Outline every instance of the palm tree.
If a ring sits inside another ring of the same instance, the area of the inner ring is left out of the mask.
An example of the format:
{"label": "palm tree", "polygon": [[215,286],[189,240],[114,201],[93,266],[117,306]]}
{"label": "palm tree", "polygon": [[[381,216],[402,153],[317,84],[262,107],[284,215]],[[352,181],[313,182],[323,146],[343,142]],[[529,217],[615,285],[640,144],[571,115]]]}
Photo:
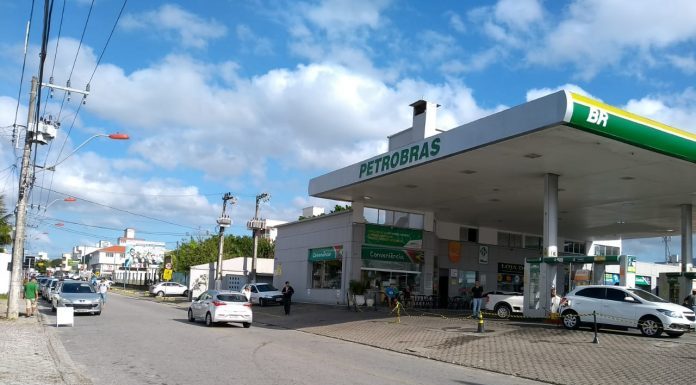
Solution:
{"label": "palm tree", "polygon": [[12,227],[7,223],[7,220],[10,215],[6,215],[6,212],[4,202],[4,196],[0,196],[0,251],[5,251],[3,246],[8,245],[12,243],[12,239],[11,235],[12,231]]}

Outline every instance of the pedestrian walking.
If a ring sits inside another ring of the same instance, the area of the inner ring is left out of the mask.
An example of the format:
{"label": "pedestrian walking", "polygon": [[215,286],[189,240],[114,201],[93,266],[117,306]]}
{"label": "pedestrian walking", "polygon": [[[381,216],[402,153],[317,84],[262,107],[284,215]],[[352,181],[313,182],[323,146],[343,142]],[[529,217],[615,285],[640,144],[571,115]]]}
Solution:
{"label": "pedestrian walking", "polygon": [[686,297],[685,298],[682,305],[691,309],[696,313],[696,289],[693,289],[691,294]]}
{"label": "pedestrian walking", "polygon": [[26,310],[25,311],[25,317],[32,317],[36,311],[37,307],[38,293],[38,284],[35,276],[32,276],[30,280],[24,284],[24,294]]}
{"label": "pedestrian walking", "polygon": [[291,298],[294,293],[294,289],[293,288],[289,283],[289,281],[286,281],[284,286],[281,292],[282,292],[283,298],[285,316],[290,314],[291,301]]}
{"label": "pedestrian walking", "polygon": [[481,306],[484,298],[483,293],[483,287],[481,286],[479,281],[475,281],[475,286],[471,288],[472,298],[473,296],[472,303],[473,308],[472,313],[474,318],[478,318],[481,311]]}
{"label": "pedestrian walking", "polygon": [[250,285],[245,285],[244,290],[243,288],[243,293],[246,298],[247,302],[250,302],[251,300],[251,290]]}
{"label": "pedestrian walking", "polygon": [[98,291],[102,299],[102,304],[103,306],[106,302],[106,295],[108,290],[108,286],[105,279],[103,278],[102,278],[98,286]]}

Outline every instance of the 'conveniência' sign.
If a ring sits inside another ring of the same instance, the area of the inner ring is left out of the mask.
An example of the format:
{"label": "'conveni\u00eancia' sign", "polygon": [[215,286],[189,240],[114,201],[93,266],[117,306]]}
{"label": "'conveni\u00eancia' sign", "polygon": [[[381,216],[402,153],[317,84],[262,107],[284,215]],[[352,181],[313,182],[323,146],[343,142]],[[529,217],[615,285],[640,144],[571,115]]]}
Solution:
{"label": "'conveni\u00eancia' sign", "polygon": [[371,224],[366,224],[365,233],[365,244],[377,245],[395,247],[400,247],[412,249],[422,249],[423,232],[422,230],[418,230],[383,226]]}
{"label": "'conveni\u00eancia' sign", "polygon": [[358,179],[380,174],[395,169],[437,156],[440,151],[441,138],[435,138],[429,141],[426,141],[421,144],[402,149],[365,162],[360,165]]}
{"label": "'conveni\u00eancia' sign", "polygon": [[424,254],[422,250],[392,249],[368,246],[362,246],[361,253],[361,259],[366,260],[371,260],[391,262],[398,262],[407,263],[422,264],[424,259]]}

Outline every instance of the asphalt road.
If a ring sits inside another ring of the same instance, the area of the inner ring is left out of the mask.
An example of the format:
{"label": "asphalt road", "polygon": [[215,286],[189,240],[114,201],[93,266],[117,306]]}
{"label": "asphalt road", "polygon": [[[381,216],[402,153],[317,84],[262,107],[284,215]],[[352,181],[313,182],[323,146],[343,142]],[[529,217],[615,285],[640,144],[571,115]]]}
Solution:
{"label": "asphalt road", "polygon": [[[187,321],[185,311],[163,304],[110,294],[101,316],[75,316],[75,325],[55,328],[55,332],[76,364],[97,384],[221,384],[234,383],[259,385],[274,384],[363,384],[367,385],[384,384],[540,384],[519,378],[420,358],[297,331],[278,328],[256,323],[249,329],[232,324],[209,328],[200,323],[192,324]],[[55,318],[49,311],[48,322],[55,324]]]}

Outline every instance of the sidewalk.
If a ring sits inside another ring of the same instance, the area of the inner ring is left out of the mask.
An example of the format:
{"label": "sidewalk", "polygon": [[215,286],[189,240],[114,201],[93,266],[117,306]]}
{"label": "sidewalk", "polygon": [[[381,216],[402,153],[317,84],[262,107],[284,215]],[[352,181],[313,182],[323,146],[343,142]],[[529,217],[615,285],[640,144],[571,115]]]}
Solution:
{"label": "sidewalk", "polygon": [[42,314],[29,318],[24,317],[24,301],[20,302],[20,317],[16,320],[6,320],[7,304],[7,299],[0,299],[0,351],[2,355],[0,362],[0,385],[42,385],[55,384],[88,385],[92,382],[80,373],[50,326],[43,326]]}

